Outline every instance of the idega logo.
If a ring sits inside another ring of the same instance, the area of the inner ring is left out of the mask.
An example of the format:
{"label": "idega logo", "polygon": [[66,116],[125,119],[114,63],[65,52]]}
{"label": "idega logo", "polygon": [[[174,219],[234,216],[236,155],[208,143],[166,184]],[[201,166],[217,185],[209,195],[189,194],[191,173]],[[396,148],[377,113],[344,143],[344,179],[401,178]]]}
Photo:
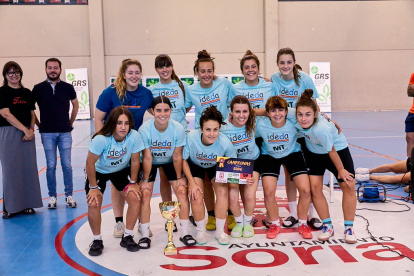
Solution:
{"label": "idega logo", "polygon": [[69,73],[67,76],[67,78],[70,82],[71,81],[75,80],[75,75],[73,73]]}
{"label": "idega logo", "polygon": [[196,158],[201,160],[208,161],[213,161],[215,162],[217,158],[217,155],[211,154],[206,154],[202,152],[200,153],[197,152],[196,154]]}
{"label": "idega logo", "polygon": [[163,90],[159,92],[159,96],[164,96],[170,98],[178,98],[179,96],[178,90],[171,89],[169,90]]}
{"label": "idega logo", "polygon": [[293,98],[297,98],[298,96],[298,91],[293,90],[295,89],[288,90],[284,88],[280,90],[279,91],[279,95],[282,97]]}
{"label": "idega logo", "polygon": [[284,142],[289,140],[289,136],[286,132],[286,134],[283,133],[278,135],[276,134],[269,134],[267,135],[267,139],[269,142],[270,143]]}
{"label": "idega logo", "polygon": [[311,69],[311,73],[316,74],[318,73],[318,67],[317,66],[313,66]]}
{"label": "idega logo", "polygon": [[259,101],[263,101],[263,93],[255,92],[257,93],[252,93],[246,92],[248,93],[243,93],[243,94],[249,101],[251,103]]}
{"label": "idega logo", "polygon": [[127,147],[125,147],[121,149],[117,151],[118,150],[113,149],[109,149],[107,153],[107,158],[112,158],[110,159],[118,158],[126,154],[127,152]]}
{"label": "idega logo", "polygon": [[244,134],[239,134],[229,135],[227,136],[229,139],[233,144],[237,144],[241,142],[246,142],[251,140],[251,135],[250,135],[246,133],[242,133]]}
{"label": "idega logo", "polygon": [[218,102],[220,102],[219,94],[214,94],[214,93],[207,96],[208,95],[205,95],[201,97],[199,97],[199,100],[202,106],[212,104]]}
{"label": "idega logo", "polygon": [[172,143],[166,140],[165,141],[161,141],[155,140],[156,141],[151,141],[151,148],[154,149],[170,149],[172,145]]}

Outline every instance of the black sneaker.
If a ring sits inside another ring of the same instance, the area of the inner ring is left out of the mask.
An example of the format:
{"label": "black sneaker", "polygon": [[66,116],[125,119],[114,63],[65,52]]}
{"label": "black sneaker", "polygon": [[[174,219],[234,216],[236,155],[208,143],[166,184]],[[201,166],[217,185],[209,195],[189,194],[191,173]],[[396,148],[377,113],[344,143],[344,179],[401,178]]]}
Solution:
{"label": "black sneaker", "polygon": [[124,237],[124,234],[120,243],[121,247],[123,247],[127,249],[127,250],[131,252],[135,252],[139,250],[140,248],[138,244],[133,240],[133,236],[129,235],[129,236]]}
{"label": "black sneaker", "polygon": [[93,240],[93,241],[90,246],[89,252],[88,252],[90,256],[100,256],[104,247],[103,242],[102,240]]}

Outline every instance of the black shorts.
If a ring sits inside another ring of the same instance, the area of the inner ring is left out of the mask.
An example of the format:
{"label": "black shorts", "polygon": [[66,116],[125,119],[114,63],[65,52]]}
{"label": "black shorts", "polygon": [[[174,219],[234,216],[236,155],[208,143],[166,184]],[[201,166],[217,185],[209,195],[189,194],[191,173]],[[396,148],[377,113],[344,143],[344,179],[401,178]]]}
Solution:
{"label": "black shorts", "polygon": [[[323,176],[326,169],[333,173],[339,182],[343,182],[343,180],[338,178],[338,172],[334,164],[330,158],[328,154],[316,154],[309,151],[305,153],[305,159],[309,169],[309,175],[314,175]],[[337,152],[342,162],[345,169],[351,174],[355,175],[355,171],[354,167],[353,160],[348,147],[338,151]]]}
{"label": "black shorts", "polygon": [[295,176],[303,174],[307,174],[307,171],[304,158],[302,152],[294,152],[285,157],[278,159],[274,158],[269,155],[261,155],[261,168],[262,166],[261,174],[262,178],[266,176],[272,176],[278,178],[280,173],[280,169],[281,165],[285,165],[286,168],[290,175],[291,181]]}
{"label": "black shorts", "polygon": [[300,137],[302,138],[297,138],[297,143],[299,143],[301,147],[301,151],[303,152],[308,151],[307,147],[306,146],[306,141],[304,137]]}
{"label": "black shorts", "polygon": [[413,132],[414,132],[414,114],[412,113],[408,113],[408,114],[405,121],[405,131],[406,133]]}
{"label": "black shorts", "polygon": [[259,149],[260,151],[263,143],[263,138],[261,137],[257,137],[256,139],[255,137],[255,142]]}
{"label": "black shorts", "polygon": [[203,180],[204,182],[205,174],[206,172],[207,174],[207,175],[210,180],[211,181],[216,175],[216,168],[215,166],[208,168],[203,168],[195,164],[188,159],[187,159],[191,172],[191,173],[193,177],[197,177]]}
{"label": "black shorts", "polygon": [[255,161],[254,159],[253,171],[255,171],[259,173],[260,174],[261,174],[262,168],[261,163],[262,157],[261,153],[258,158]]}
{"label": "black shorts", "polygon": [[411,172],[411,159],[412,158],[408,157],[406,163],[407,172]]}
{"label": "black shorts", "polygon": [[[152,168],[150,172],[149,181],[150,182],[154,182],[157,174],[157,169],[160,167],[162,167],[166,176],[169,181],[176,181],[177,179],[176,171],[172,162],[164,164],[152,164]],[[143,177],[143,164],[141,164],[138,176],[140,181]]]}
{"label": "black shorts", "polygon": [[[130,167],[128,167],[120,171],[112,173],[104,174],[97,172],[96,173],[96,180],[102,194],[104,193],[106,186],[107,180],[111,181],[115,188],[119,191],[123,191],[124,188],[128,185],[130,181],[129,181],[128,177],[130,173]],[[87,178],[85,182],[85,190],[86,194],[88,194],[90,189],[89,186],[89,179]]]}

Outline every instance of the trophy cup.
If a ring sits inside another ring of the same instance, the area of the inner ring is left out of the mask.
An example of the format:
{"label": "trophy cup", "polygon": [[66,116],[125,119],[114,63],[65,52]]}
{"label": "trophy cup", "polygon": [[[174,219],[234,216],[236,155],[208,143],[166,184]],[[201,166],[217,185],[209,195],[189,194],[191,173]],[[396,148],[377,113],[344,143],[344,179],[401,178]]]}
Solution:
{"label": "trophy cup", "polygon": [[177,217],[180,210],[181,203],[173,201],[168,201],[166,202],[161,202],[159,205],[160,210],[162,215],[167,221],[168,238],[168,242],[165,248],[164,253],[166,255],[176,255],[177,253],[177,249],[174,244],[173,241],[173,230],[174,224],[173,220]]}

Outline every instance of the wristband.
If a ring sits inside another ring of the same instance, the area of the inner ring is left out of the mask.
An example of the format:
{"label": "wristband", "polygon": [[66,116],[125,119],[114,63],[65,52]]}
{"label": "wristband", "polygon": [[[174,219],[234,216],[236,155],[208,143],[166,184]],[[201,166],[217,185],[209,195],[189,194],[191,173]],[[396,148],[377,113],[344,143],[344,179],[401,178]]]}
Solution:
{"label": "wristband", "polygon": [[176,179],[178,180],[184,178],[185,176],[183,173],[182,176]]}
{"label": "wristband", "polygon": [[132,184],[136,184],[136,181],[132,181],[130,177],[128,176],[129,183]]}
{"label": "wristband", "polygon": [[94,190],[98,189],[101,190],[101,189],[98,185],[96,186],[91,186],[89,183],[89,189]]}
{"label": "wristband", "polygon": [[123,190],[123,192],[125,192],[126,194],[128,187],[132,184],[130,183],[128,184],[127,184]]}
{"label": "wristband", "polygon": [[141,179],[141,181],[145,183],[149,183],[149,179]]}

